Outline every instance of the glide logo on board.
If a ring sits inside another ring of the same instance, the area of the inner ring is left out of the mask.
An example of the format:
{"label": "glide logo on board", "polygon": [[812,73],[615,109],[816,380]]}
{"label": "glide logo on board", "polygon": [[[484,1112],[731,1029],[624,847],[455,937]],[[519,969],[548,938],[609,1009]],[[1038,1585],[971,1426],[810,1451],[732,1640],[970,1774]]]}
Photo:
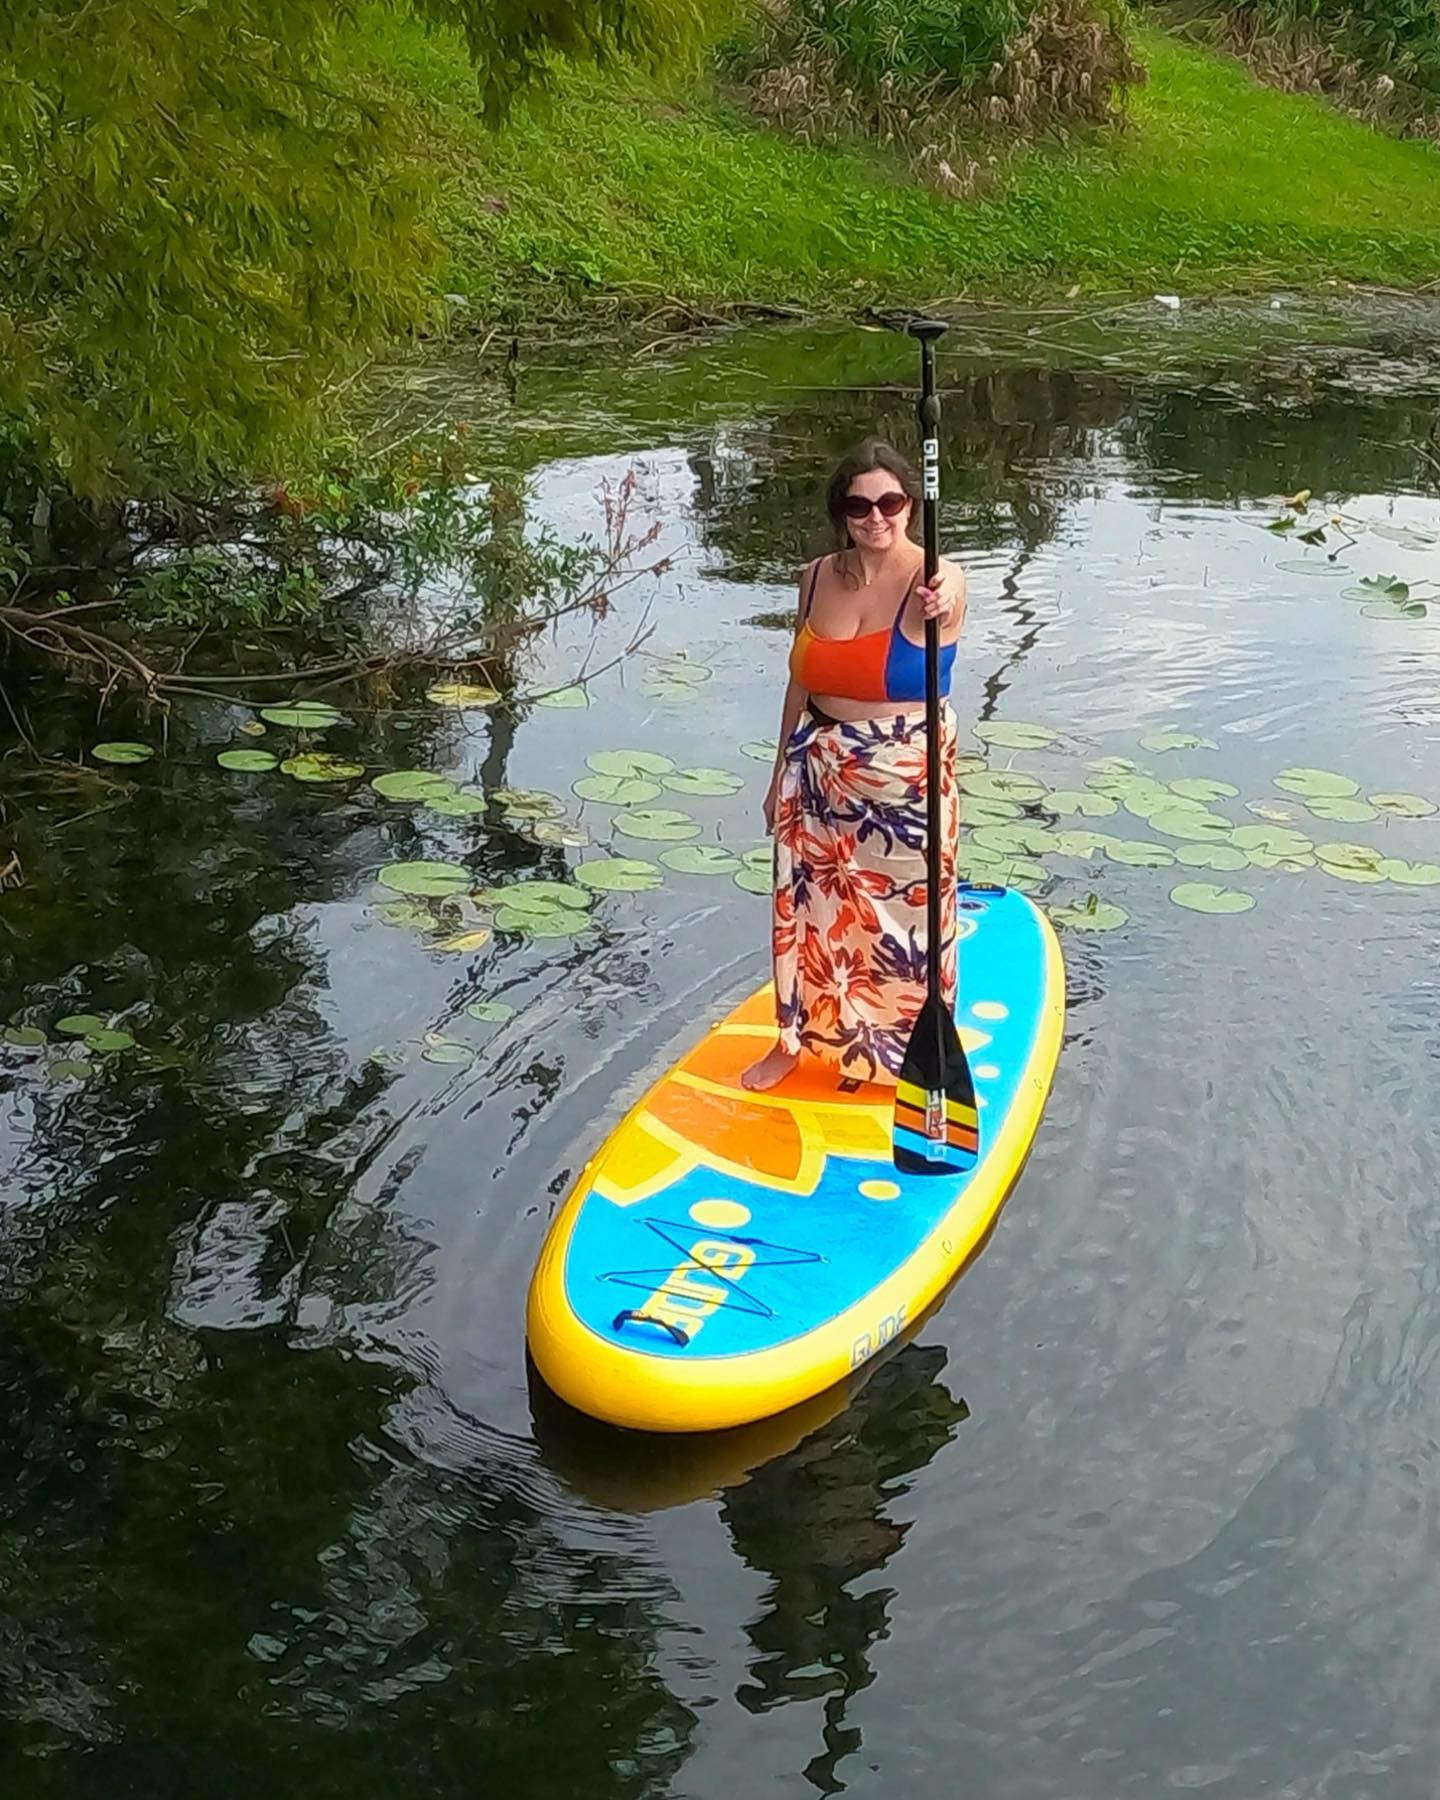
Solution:
{"label": "glide logo on board", "polygon": [[635,1317],[654,1321],[680,1330],[690,1342],[708,1317],[725,1301],[729,1289],[755,1261],[755,1251],[744,1244],[704,1238],[693,1244],[685,1257],[636,1311]]}

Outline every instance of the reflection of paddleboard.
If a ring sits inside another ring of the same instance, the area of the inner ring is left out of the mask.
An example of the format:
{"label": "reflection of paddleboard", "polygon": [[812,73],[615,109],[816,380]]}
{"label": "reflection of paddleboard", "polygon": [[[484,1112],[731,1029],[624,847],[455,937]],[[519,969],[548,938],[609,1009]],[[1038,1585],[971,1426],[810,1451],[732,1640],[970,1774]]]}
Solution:
{"label": "reflection of paddleboard", "polygon": [[892,1154],[893,1089],[866,1083],[847,1089],[830,1073],[807,1063],[765,1095],[743,1091],[738,1076],[773,1040],[773,996],[768,986],[735,1009],[641,1099],[582,1172],[548,1234],[531,1284],[527,1326],[532,1355],[544,1380],[571,1405],[611,1423],[658,1432],[714,1430],[773,1415],[838,1383],[899,1335],[953,1278],[995,1217],[1025,1161],[1051,1081],[1063,1024],[1063,967],[1052,929],[1033,906],[1013,890],[962,887],[959,896],[961,1000],[957,1018],[980,1098],[980,1160],[964,1175],[920,1176],[897,1173]]}
{"label": "reflection of paddleboard", "polygon": [[[906,1348],[928,1313],[906,1326],[902,1335],[839,1383],[781,1413],[730,1429],[668,1434],[621,1433],[562,1402],[540,1378],[531,1360],[527,1368],[532,1427],[547,1464],[593,1505],[638,1515],[685,1506],[744,1484],[759,1469],[787,1455],[820,1432],[860,1399],[872,1378]],[[968,1417],[968,1407],[942,1390],[957,1415]]]}

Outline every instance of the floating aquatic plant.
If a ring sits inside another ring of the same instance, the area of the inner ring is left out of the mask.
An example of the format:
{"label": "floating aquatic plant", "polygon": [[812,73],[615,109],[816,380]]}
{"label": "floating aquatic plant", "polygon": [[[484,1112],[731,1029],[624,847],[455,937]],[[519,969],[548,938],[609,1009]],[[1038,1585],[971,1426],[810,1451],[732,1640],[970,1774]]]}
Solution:
{"label": "floating aquatic plant", "polygon": [[445,897],[465,891],[470,885],[470,873],[460,865],[442,861],[419,860],[390,864],[380,870],[377,879],[381,885],[401,894],[419,897]]}
{"label": "floating aquatic plant", "polygon": [[328,703],[306,700],[295,700],[261,709],[261,718],[272,724],[315,732],[323,731],[332,727],[341,721],[342,716],[338,709]]}
{"label": "floating aquatic plant", "polygon": [[576,881],[597,892],[606,893],[651,891],[663,885],[663,876],[656,864],[645,860],[623,857],[611,857],[581,863],[574,871]]}
{"label": "floating aquatic plant", "polygon": [[125,741],[112,741],[93,745],[90,754],[96,761],[117,766],[133,766],[152,760],[155,754],[153,747],[139,742]]}
{"label": "floating aquatic plant", "polygon": [[655,841],[678,841],[698,836],[702,827],[687,813],[673,809],[638,809],[620,813],[615,817],[614,824],[616,830],[623,835],[637,839]]}
{"label": "floating aquatic plant", "polygon": [[1247,912],[1256,905],[1255,896],[1243,891],[1208,883],[1183,883],[1171,889],[1170,898],[1176,904],[1186,909],[1209,914],[1233,914]]}
{"label": "floating aquatic plant", "polygon": [[278,765],[278,758],[272,752],[256,749],[233,748],[219,752],[216,758],[217,764],[228,771],[246,773],[263,773],[273,771]]}

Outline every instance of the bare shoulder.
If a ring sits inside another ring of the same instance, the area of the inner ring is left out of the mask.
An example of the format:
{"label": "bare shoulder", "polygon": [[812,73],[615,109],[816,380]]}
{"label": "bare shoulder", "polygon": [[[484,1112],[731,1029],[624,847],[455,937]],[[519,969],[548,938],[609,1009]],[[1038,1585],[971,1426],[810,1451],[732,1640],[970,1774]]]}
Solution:
{"label": "bare shoulder", "polygon": [[799,616],[803,617],[812,593],[822,577],[830,560],[829,556],[823,555],[806,564],[801,571],[798,582],[798,601],[797,612]]}

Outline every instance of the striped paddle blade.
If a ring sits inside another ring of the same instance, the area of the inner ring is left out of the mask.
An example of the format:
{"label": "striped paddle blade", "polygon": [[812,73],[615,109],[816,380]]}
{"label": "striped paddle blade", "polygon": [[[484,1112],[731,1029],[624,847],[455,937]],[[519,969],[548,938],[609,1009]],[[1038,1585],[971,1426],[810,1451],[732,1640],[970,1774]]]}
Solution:
{"label": "striped paddle blade", "polygon": [[978,1116],[973,1082],[951,1013],[937,998],[929,998],[917,1019],[896,1091],[893,1138],[895,1166],[904,1173],[923,1175],[957,1175],[972,1169],[978,1158]]}

